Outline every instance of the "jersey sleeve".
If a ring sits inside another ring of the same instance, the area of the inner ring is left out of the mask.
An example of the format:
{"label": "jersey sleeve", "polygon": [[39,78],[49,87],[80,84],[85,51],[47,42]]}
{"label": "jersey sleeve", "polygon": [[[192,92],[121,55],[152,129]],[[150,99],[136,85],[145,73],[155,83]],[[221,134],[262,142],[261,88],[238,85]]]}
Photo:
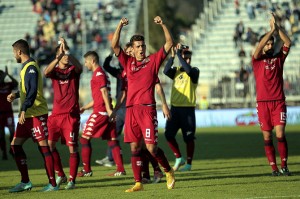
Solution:
{"label": "jersey sleeve", "polygon": [[129,57],[121,48],[119,55],[118,54],[118,59],[120,63],[120,64],[126,71],[127,63],[130,59],[130,55]]}

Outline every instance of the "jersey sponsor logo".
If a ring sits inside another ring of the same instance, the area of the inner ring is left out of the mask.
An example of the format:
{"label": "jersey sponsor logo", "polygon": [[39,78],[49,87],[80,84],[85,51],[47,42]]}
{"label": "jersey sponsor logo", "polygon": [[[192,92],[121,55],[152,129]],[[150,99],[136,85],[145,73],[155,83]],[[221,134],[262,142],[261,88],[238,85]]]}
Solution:
{"label": "jersey sponsor logo", "polygon": [[270,59],[264,59],[265,64],[266,62],[265,69],[268,70],[273,70],[276,66],[275,67],[275,63],[277,59],[278,58],[274,58]]}
{"label": "jersey sponsor logo", "polygon": [[69,82],[69,80],[59,80],[59,84],[62,84],[60,85],[64,84],[68,84]]}
{"label": "jersey sponsor logo", "polygon": [[150,61],[150,58],[148,57],[146,57],[141,63],[140,65],[136,65],[136,62],[132,62],[131,64],[132,66],[131,65],[131,70],[132,72],[136,72],[142,69],[142,68],[146,68],[147,67],[147,63],[151,62]]}

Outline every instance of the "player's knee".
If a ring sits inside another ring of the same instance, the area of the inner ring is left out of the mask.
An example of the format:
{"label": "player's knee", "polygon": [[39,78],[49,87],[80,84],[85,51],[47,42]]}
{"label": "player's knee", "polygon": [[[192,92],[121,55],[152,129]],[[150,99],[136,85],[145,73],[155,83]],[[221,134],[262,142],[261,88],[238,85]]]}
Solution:
{"label": "player's knee", "polygon": [[15,158],[16,157],[22,157],[22,156],[26,158],[26,155],[21,145],[11,145],[11,150]]}
{"label": "player's knee", "polygon": [[131,149],[131,156],[134,157],[140,157],[142,153],[141,154],[141,150],[137,150],[133,151]]}
{"label": "player's knee", "polygon": [[194,141],[195,137],[193,136],[184,136],[183,140],[184,140],[185,143],[190,143],[188,142]]}
{"label": "player's knee", "polygon": [[81,137],[80,140],[80,144],[81,142],[82,147],[89,146],[90,146],[90,140],[89,140],[85,138]]}

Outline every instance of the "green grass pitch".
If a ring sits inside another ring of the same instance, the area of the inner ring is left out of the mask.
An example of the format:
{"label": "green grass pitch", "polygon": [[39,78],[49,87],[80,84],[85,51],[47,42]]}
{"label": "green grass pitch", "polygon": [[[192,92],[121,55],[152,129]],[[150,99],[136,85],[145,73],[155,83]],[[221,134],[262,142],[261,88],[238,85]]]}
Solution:
{"label": "green grass pitch", "polygon": [[[62,198],[66,199],[85,198],[187,198],[251,198],[255,199],[260,198],[296,198],[300,197],[300,190],[299,186],[300,178],[300,126],[287,126],[286,130],[289,149],[289,168],[293,175],[288,177],[283,176],[275,177],[270,176],[271,170],[264,153],[263,140],[258,126],[250,127],[227,127],[201,128],[197,129],[195,153],[192,167],[192,171],[183,173],[181,172],[175,172],[176,180],[175,189],[168,190],[165,183],[165,176],[160,184],[148,184],[144,185],[144,191],[132,193],[124,193],[126,189],[131,187],[134,183],[133,177],[130,165],[130,153],[128,144],[121,143],[127,176],[122,177],[110,177],[105,175],[112,172],[116,169],[114,168],[101,167],[95,164],[96,159],[103,158],[106,150],[106,142],[96,138],[92,142],[93,149],[92,162],[93,177],[77,178],[76,190],[63,190],[64,185],[62,185],[60,191],[56,192],[44,193],[39,192],[42,187],[47,184],[46,174],[43,165],[42,158],[37,149],[37,146],[29,139],[24,146],[28,159],[29,172],[30,178],[34,186],[32,190],[20,193],[8,193],[8,190],[20,181],[20,175],[14,162],[11,157],[6,161],[0,160],[0,198],[24,198],[28,199],[35,198]],[[164,151],[172,166],[175,158],[168,147],[161,128],[159,136],[159,145]],[[68,174],[68,149],[58,144],[58,149],[61,155],[66,174]],[[181,148],[182,154],[185,154],[185,146],[182,140],[181,132],[178,132],[177,139]],[[280,163],[279,156],[277,152],[277,163]],[[150,166],[151,175],[152,170]]]}

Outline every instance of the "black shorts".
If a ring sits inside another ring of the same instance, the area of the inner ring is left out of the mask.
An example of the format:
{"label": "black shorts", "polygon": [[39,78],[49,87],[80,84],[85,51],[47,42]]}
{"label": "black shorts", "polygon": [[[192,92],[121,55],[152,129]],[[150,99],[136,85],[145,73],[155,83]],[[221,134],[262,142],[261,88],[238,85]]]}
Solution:
{"label": "black shorts", "polygon": [[167,121],[166,124],[165,133],[166,137],[175,137],[179,129],[181,129],[183,136],[185,141],[195,139],[196,122],[195,113],[195,107],[177,107],[171,106],[171,116],[172,116],[171,120]]}

